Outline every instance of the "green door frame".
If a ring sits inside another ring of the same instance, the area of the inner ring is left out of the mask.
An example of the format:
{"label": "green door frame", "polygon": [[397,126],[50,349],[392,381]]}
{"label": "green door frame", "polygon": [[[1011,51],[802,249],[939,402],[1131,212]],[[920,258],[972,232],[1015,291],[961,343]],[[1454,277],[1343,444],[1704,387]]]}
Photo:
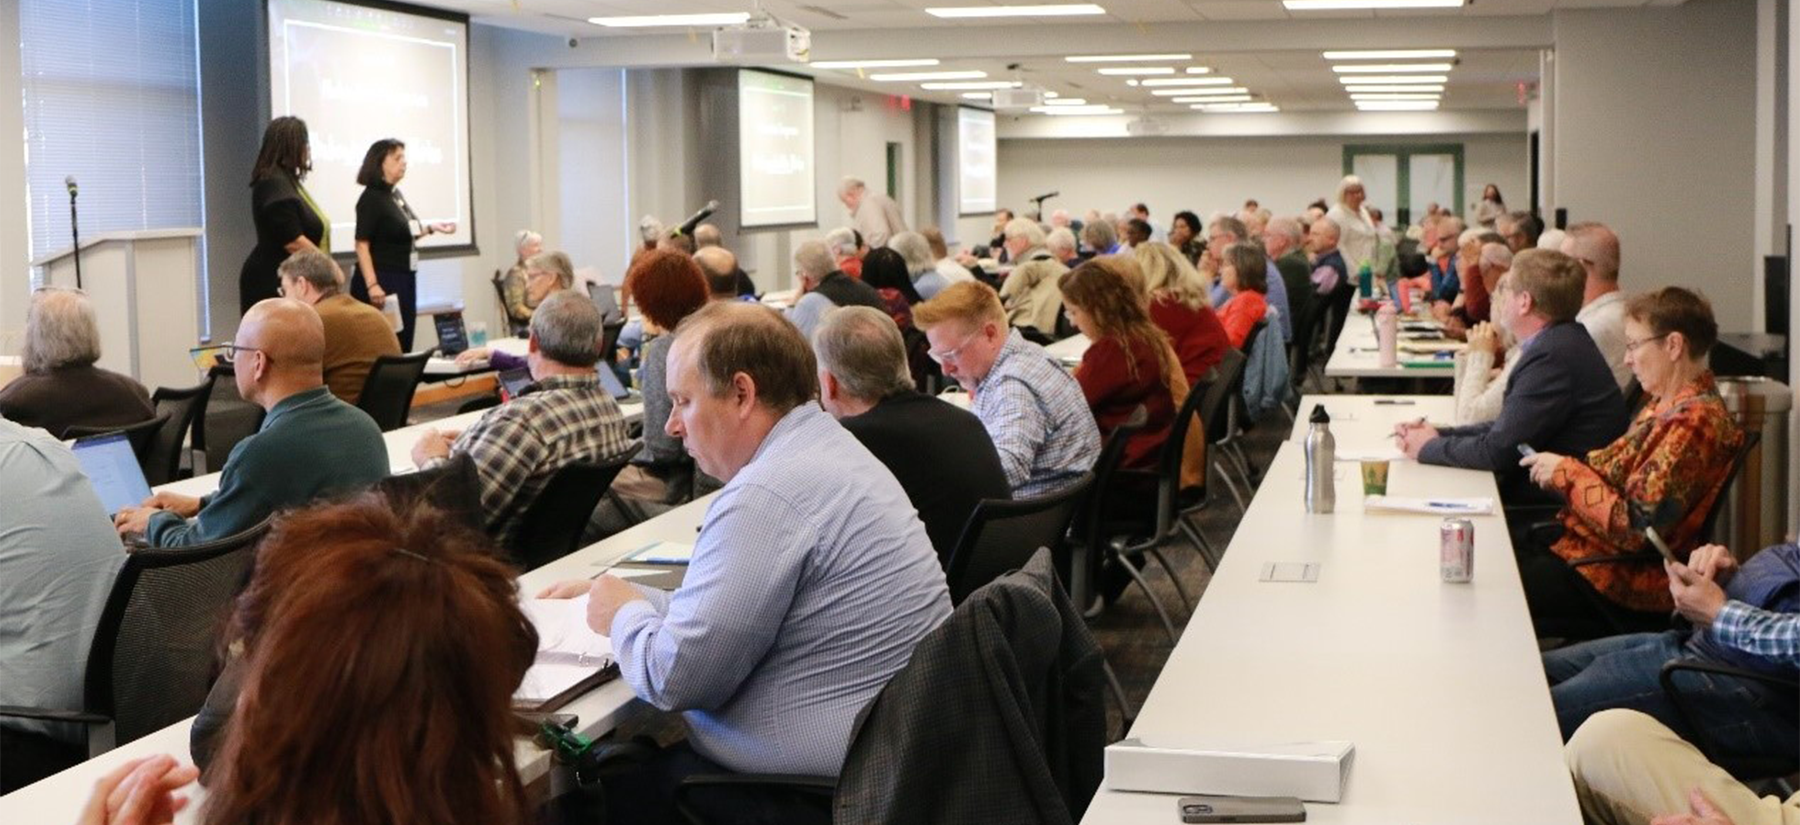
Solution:
{"label": "green door frame", "polygon": [[1355,158],[1359,155],[1394,155],[1397,159],[1396,203],[1393,207],[1397,218],[1399,208],[1405,208],[1413,215],[1410,199],[1410,160],[1412,155],[1437,155],[1448,154],[1453,156],[1454,204],[1453,215],[1463,215],[1464,179],[1465,168],[1464,149],[1463,144],[1345,144],[1343,148],[1343,167],[1345,176],[1353,174]]}
{"label": "green door frame", "polygon": [[897,198],[899,193],[900,166],[902,162],[901,153],[901,144],[897,142],[886,142],[886,194],[891,198]]}

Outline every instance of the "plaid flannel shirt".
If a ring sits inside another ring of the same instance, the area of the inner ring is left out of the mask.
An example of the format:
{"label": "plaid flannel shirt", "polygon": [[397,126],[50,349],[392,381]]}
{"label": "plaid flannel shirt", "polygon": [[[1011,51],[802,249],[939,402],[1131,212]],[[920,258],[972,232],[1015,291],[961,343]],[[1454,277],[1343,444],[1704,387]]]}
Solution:
{"label": "plaid flannel shirt", "polygon": [[1075,378],[1041,347],[1026,340],[1013,330],[986,376],[974,388],[971,408],[993,440],[1015,499],[1059,491],[1093,468],[1102,447],[1096,421]]}
{"label": "plaid flannel shirt", "polygon": [[1775,661],[1800,666],[1800,614],[1780,613],[1764,610],[1736,600],[1727,602],[1714,621],[1710,631],[1718,643]]}

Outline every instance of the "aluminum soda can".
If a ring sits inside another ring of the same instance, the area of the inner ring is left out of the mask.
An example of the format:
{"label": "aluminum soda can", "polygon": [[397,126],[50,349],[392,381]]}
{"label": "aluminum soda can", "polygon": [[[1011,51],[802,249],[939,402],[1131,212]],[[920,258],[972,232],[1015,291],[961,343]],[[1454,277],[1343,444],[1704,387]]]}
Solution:
{"label": "aluminum soda can", "polygon": [[1445,518],[1440,527],[1440,572],[1443,581],[1457,583],[1471,582],[1473,573],[1473,556],[1474,526],[1470,520],[1463,518]]}

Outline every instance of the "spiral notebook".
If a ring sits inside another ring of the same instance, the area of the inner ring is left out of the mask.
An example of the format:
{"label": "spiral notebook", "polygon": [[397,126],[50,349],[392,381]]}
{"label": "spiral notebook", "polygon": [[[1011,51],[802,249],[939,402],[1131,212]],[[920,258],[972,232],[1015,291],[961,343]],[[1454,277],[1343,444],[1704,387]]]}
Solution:
{"label": "spiral notebook", "polygon": [[515,707],[540,712],[554,711],[575,698],[619,675],[609,639],[592,631],[585,621],[590,597],[584,594],[574,599],[524,599],[520,605],[539,633],[539,644],[534,663],[513,696]]}

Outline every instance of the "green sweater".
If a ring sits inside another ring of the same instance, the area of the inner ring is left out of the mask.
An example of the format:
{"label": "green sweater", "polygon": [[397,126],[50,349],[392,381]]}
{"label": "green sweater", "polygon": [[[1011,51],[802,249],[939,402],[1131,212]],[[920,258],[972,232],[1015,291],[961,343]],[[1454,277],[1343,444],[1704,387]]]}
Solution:
{"label": "green sweater", "polygon": [[151,546],[168,547],[201,544],[230,536],[257,524],[279,509],[304,505],[318,498],[365,489],[390,474],[386,448],[379,428],[365,412],[332,396],[327,388],[321,387],[292,395],[273,406],[258,432],[236,444],[223,468],[217,492],[203,498],[200,513],[191,521],[165,511],[151,516],[145,537]]}

